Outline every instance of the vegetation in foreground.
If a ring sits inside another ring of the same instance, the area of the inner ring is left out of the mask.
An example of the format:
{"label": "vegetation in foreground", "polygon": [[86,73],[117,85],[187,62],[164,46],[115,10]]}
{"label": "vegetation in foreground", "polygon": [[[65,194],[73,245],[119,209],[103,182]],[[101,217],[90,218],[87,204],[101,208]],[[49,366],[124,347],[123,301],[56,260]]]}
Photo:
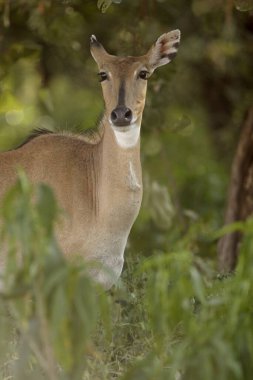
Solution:
{"label": "vegetation in foreground", "polygon": [[8,255],[1,294],[1,379],[29,379],[123,379],[207,379],[250,379],[253,369],[253,335],[251,294],[253,290],[252,278],[253,220],[233,227],[244,231],[245,236],[242,244],[238,267],[235,274],[224,278],[215,273],[212,263],[193,253],[191,249],[195,232],[189,232],[171,252],[155,252],[147,259],[129,254],[121,285],[106,294],[87,277],[87,269],[82,262],[65,262],[54,239],[53,228],[59,211],[52,193],[44,184],[34,188],[21,172],[18,183],[5,197],[1,212],[4,221],[2,229],[2,243],[8,243]]}

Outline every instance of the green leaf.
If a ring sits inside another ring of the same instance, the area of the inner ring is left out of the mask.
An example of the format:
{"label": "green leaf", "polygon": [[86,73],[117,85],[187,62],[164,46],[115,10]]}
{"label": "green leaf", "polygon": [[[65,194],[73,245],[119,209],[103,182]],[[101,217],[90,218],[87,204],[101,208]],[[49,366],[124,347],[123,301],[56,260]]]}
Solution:
{"label": "green leaf", "polygon": [[51,235],[53,228],[53,222],[55,221],[58,210],[55,197],[51,188],[44,184],[40,184],[38,188],[38,213],[40,218],[41,224],[42,225],[44,226],[46,230],[48,235]]}
{"label": "green leaf", "polygon": [[216,239],[223,237],[225,235],[236,232],[240,231],[240,232],[244,230],[246,225],[245,222],[238,221],[238,222],[231,223],[224,226],[213,234],[213,238]]}
{"label": "green leaf", "polygon": [[109,7],[112,3],[112,0],[98,0],[97,5],[99,9],[100,9],[102,13],[105,13]]}
{"label": "green leaf", "polygon": [[253,10],[253,0],[235,0],[235,6],[238,11],[244,12],[248,12],[252,10]]}

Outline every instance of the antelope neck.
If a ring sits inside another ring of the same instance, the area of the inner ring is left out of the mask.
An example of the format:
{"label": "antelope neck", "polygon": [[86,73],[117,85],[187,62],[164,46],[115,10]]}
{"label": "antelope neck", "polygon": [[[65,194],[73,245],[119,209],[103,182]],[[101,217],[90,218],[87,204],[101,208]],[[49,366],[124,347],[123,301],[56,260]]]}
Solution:
{"label": "antelope neck", "polygon": [[104,127],[104,131],[103,154],[103,160],[104,170],[109,172],[111,176],[113,172],[117,172],[117,176],[122,178],[128,175],[130,161],[134,167],[141,176],[140,159],[140,141],[139,137],[140,133],[140,126],[136,124],[124,128],[130,128],[124,131],[120,131],[109,123],[108,119],[105,119]]}

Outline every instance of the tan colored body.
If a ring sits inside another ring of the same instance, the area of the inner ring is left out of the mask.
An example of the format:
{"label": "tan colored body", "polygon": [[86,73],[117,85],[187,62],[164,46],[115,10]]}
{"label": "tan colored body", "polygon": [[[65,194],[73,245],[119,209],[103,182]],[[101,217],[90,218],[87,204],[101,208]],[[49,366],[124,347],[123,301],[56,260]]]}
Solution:
{"label": "tan colored body", "polygon": [[52,187],[60,206],[65,212],[66,216],[57,229],[57,239],[66,257],[81,255],[85,260],[94,261],[99,264],[90,271],[95,280],[103,284],[105,288],[109,288],[121,274],[124,260],[124,251],[131,228],[139,212],[142,196],[142,180],[140,158],[140,131],[142,115],[145,103],[148,76],[152,74],[155,68],[169,62],[175,54],[181,33],[177,30],[161,36],[146,56],[121,58],[109,55],[95,37],[91,36],[91,52],[99,67],[105,104],[105,114],[100,126],[100,131],[96,138],[89,138],[82,135],[60,134],[46,134],[36,137],[19,148],[8,152],[0,153],[0,198],[16,180],[16,168],[23,168],[32,183],[44,182]]}
{"label": "tan colored body", "polygon": [[140,208],[142,195],[141,167],[139,153],[139,144],[132,149],[122,150],[117,144],[111,127],[105,125],[100,141],[94,144],[89,144],[85,141],[77,137],[69,135],[42,135],[17,150],[0,154],[0,198],[15,181],[17,167],[22,167],[31,181],[35,183],[44,182],[51,186],[55,192],[60,207],[66,211],[66,217],[57,232],[57,237],[64,254],[68,256],[75,254],[82,255],[85,259],[96,260],[103,263],[112,273],[106,274],[102,268],[94,270],[94,277],[108,288],[119,277],[123,264],[123,255],[128,235]]}

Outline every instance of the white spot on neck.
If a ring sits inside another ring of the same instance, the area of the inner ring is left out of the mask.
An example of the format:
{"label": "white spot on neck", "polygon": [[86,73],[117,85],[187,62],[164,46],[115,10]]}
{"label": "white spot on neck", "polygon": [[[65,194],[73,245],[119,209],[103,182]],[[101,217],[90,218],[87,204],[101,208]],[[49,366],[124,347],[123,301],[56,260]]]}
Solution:
{"label": "white spot on neck", "polygon": [[131,190],[135,191],[141,189],[141,186],[139,182],[132,163],[130,160],[129,165],[129,186]]}
{"label": "white spot on neck", "polygon": [[124,127],[120,127],[122,130],[117,129],[113,126],[112,126],[114,134],[116,138],[116,140],[119,146],[126,149],[129,148],[133,147],[137,144],[140,134],[140,125],[136,124],[131,124],[130,126],[125,128],[125,130],[123,130]]}

